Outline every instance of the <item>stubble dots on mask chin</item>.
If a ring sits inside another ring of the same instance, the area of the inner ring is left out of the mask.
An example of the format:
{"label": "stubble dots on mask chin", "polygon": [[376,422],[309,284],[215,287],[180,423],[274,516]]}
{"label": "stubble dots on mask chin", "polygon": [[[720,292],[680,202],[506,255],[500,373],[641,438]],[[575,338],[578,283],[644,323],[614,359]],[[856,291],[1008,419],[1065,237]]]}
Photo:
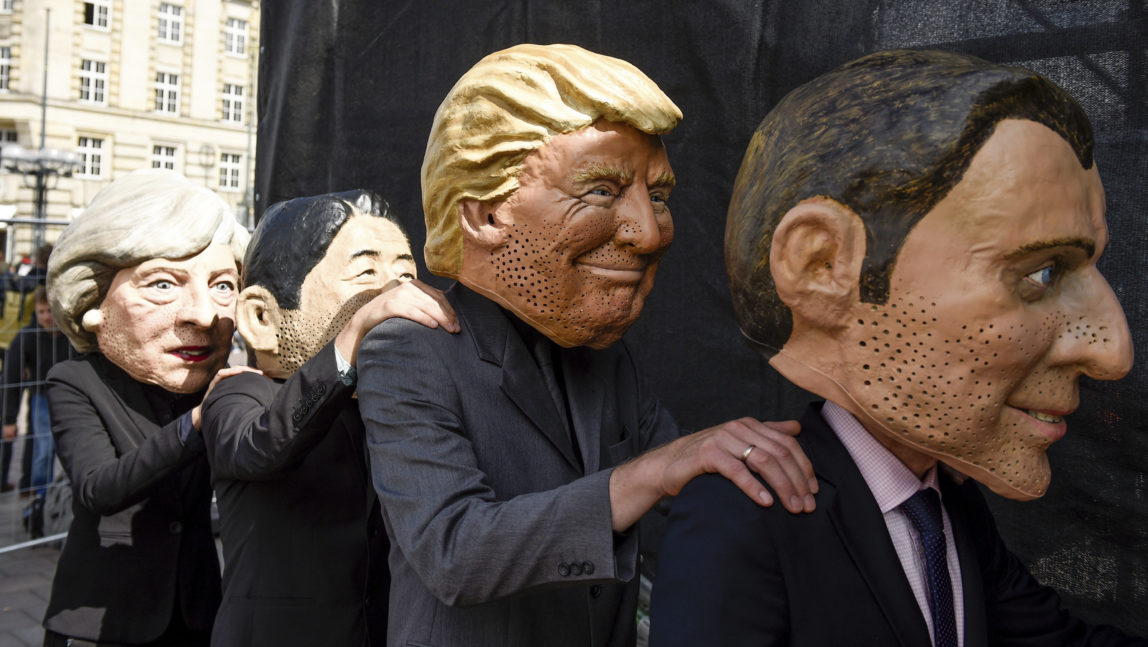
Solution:
{"label": "stubble dots on mask chin", "polygon": [[[1033,446],[1015,421],[998,429],[1000,412],[1011,387],[1025,377],[1023,367],[997,369],[1002,351],[1008,353],[1010,361],[1016,357],[1033,358],[1035,341],[1050,333],[1061,322],[1046,320],[1034,335],[1019,324],[1003,329],[995,323],[965,325],[945,336],[939,332],[936,303],[920,297],[911,306],[902,299],[894,299],[886,306],[873,306],[870,315],[856,320],[863,333],[856,341],[861,358],[862,388],[867,391],[870,415],[911,444],[982,468],[1011,483],[1024,483],[1033,478]],[[1052,373],[1032,382],[1038,386],[1062,389],[1067,386]],[[1091,334],[1083,325],[1081,334]],[[1043,390],[1036,398],[1044,400]]]}

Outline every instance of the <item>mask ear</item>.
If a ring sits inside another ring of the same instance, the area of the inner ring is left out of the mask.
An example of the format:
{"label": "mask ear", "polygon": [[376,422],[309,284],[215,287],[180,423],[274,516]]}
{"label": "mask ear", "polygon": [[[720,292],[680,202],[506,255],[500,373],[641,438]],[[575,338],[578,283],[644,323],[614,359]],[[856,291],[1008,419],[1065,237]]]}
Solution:
{"label": "mask ear", "polygon": [[482,202],[471,199],[464,199],[459,204],[459,211],[460,227],[464,237],[473,244],[483,249],[492,249],[502,246],[506,241],[509,235],[510,222],[506,219],[506,213],[503,207],[507,202]]}
{"label": "mask ear", "polygon": [[864,226],[859,217],[843,205],[827,198],[816,198],[804,201],[788,211],[775,229],[770,250],[770,268],[779,296],[792,312],[795,333],[810,327],[824,331],[836,330],[847,322],[851,309],[858,299],[860,271],[866,244]]}
{"label": "mask ear", "polygon": [[245,288],[239,295],[236,312],[236,325],[239,332],[249,347],[256,352],[274,355],[278,354],[278,333],[281,321],[281,314],[275,297],[264,286],[255,285]]}

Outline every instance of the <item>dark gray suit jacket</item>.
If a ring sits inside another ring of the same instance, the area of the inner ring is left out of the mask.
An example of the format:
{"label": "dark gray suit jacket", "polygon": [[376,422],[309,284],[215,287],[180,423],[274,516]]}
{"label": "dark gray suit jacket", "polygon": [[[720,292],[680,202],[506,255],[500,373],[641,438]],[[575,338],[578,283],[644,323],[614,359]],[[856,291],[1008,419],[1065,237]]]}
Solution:
{"label": "dark gray suit jacket", "polygon": [[[815,512],[794,516],[778,506],[762,509],[724,478],[706,474],[691,481],[675,500],[663,544],[651,611],[651,647],[718,645],[725,647],[803,646],[914,647],[931,645],[926,622],[912,592],[875,499],[844,445],[823,419],[817,403],[802,416],[799,441],[814,466],[820,485]],[[1112,627],[1086,625],[1063,610],[1056,592],[1039,584],[1002,542],[990,511],[973,480],[958,485],[942,474],[942,497],[951,522],[963,580],[965,646],[1044,647],[1146,645],[1148,641],[1127,637]]]}
{"label": "dark gray suit jacket", "polygon": [[203,433],[219,505],[224,561],[223,599],[212,635],[213,647],[280,645],[347,647],[383,644],[385,639],[388,581],[385,562],[388,546],[366,462],[362,425],[352,387],[342,383],[337,370],[333,343],[328,344],[282,384],[250,372],[223,379],[204,402]]}
{"label": "dark gray suit jacket", "polygon": [[388,320],[371,332],[360,349],[360,407],[366,427],[374,477],[392,547],[390,557],[392,583],[388,644],[394,646],[586,647],[631,645],[635,640],[638,531],[617,535],[612,531],[608,484],[612,466],[679,435],[677,426],[644,385],[624,342],[605,350],[567,349],[559,353],[580,457],[574,456],[574,446],[531,354],[501,307],[457,284],[446,292],[460,319],[462,332],[456,335],[400,319]]}

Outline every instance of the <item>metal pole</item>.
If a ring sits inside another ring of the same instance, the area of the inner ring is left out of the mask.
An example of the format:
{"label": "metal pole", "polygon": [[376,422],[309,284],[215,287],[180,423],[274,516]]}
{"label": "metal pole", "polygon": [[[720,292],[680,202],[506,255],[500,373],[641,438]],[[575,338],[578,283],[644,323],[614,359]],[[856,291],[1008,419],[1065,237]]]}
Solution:
{"label": "metal pole", "polygon": [[37,166],[36,175],[36,218],[42,222],[34,228],[34,254],[43,245],[45,230],[45,226],[42,221],[46,220],[46,190],[44,161],[42,157],[46,146],[46,118],[48,98],[48,78],[50,23],[50,8],[45,8],[45,37],[41,110],[40,152],[41,158]]}
{"label": "metal pole", "polygon": [[244,200],[246,204],[245,226],[250,230],[254,227],[255,221],[254,191],[252,185],[253,141],[255,112],[253,108],[256,98],[253,90],[255,86],[255,58],[257,50],[253,47],[250,39],[248,39],[249,77],[248,86],[249,90],[245,106],[247,129],[247,149],[245,169],[245,195]]}
{"label": "metal pole", "polygon": [[46,148],[46,118],[48,95],[48,74],[49,52],[50,20],[50,8],[45,8],[45,36],[42,95],[41,110],[41,126],[40,149]]}

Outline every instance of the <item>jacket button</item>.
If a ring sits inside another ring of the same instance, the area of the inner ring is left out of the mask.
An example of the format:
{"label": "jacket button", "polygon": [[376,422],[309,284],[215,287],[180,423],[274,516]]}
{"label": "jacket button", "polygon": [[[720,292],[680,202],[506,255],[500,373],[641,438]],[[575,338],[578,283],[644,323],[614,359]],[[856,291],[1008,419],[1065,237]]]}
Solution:
{"label": "jacket button", "polygon": [[577,562],[569,564],[571,574],[575,576],[579,576],[583,574],[583,565]]}
{"label": "jacket button", "polygon": [[595,568],[592,562],[588,561],[584,561],[581,565],[582,571],[585,575],[593,575]]}
{"label": "jacket button", "polygon": [[183,529],[182,523],[178,521],[174,521],[169,524],[169,530],[171,534],[177,535],[181,533]]}
{"label": "jacket button", "polygon": [[558,572],[560,576],[565,577],[570,576],[571,572],[571,566],[564,562],[558,565]]}
{"label": "jacket button", "polygon": [[592,598],[597,598],[601,595],[602,589],[601,585],[593,585],[590,589],[590,594]]}

